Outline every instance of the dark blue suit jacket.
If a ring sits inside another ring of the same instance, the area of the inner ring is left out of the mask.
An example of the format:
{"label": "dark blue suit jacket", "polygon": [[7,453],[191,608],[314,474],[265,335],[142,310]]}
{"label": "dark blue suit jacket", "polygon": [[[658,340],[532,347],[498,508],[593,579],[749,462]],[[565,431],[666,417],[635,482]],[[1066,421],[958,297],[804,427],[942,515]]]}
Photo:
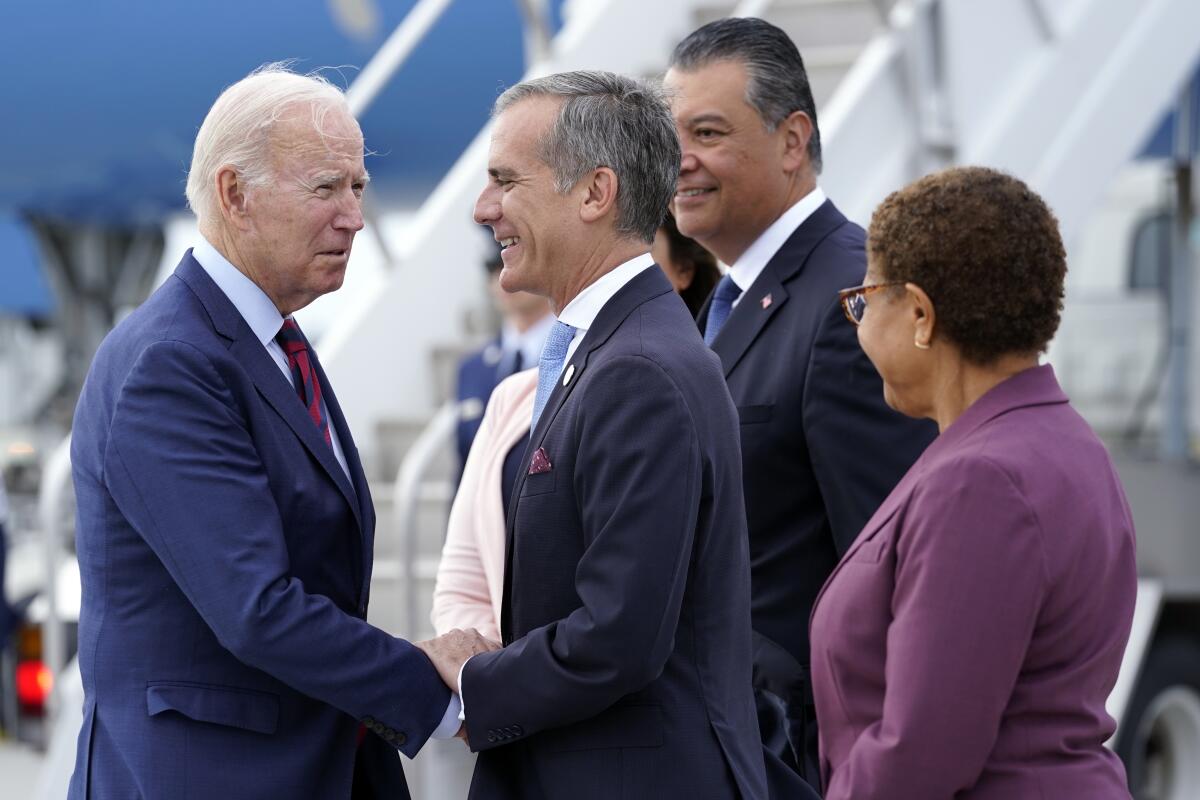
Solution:
{"label": "dark blue suit jacket", "polygon": [[[474,657],[465,666],[462,687],[470,745],[479,753],[471,798],[707,798],[765,798],[764,769],[750,685],[749,573],[736,418],[715,357],[704,345],[686,309],[659,269],[647,269],[627,284],[605,305],[566,368],[532,435],[509,510],[506,579],[502,623],[505,650]],[[531,457],[540,447],[552,465],[548,471],[528,475]]]}
{"label": "dark blue suit jacket", "polygon": [[480,413],[470,418],[460,418],[456,432],[456,442],[460,468],[465,464],[468,453],[482,421],[482,412],[494,390],[501,380],[511,374],[511,365],[503,362],[512,360],[504,358],[499,339],[495,339],[462,360],[459,365],[456,386],[456,398],[460,401],[475,399],[480,402]]}
{"label": "dark blue suit jacket", "polygon": [[[713,344],[738,411],[750,545],[756,686],[767,689],[789,705],[795,734],[804,741],[811,761],[816,763],[816,728],[800,706],[810,707],[808,623],[813,603],[826,578],[879,505],[937,433],[931,422],[911,420],[885,406],[881,379],[857,342],[856,328],[845,318],[836,292],[863,283],[866,267],[863,231],[827,200],[792,234],[745,293]],[[706,303],[697,321],[704,331],[709,310]]]}
{"label": "dark blue suit jacket", "polygon": [[[231,303],[188,252],[167,283],[109,335],[96,355],[76,411],[71,454],[78,505],[77,543],[83,593],[78,651],[86,695],[71,798],[347,797],[350,791],[360,719],[374,731],[363,741],[368,753],[386,747],[397,770],[395,748],[414,756],[444,715],[449,694],[420,650],[365,623],[372,559],[374,513],[358,455],[334,395],[318,362],[315,371],[350,470],[349,480],[281,371]],[[388,791],[407,794],[401,778]]]}

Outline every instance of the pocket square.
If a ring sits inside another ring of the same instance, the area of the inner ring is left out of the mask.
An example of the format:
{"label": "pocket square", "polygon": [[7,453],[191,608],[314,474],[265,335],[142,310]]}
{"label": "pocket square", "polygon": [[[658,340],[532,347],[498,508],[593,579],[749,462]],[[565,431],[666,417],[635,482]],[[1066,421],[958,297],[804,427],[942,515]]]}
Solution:
{"label": "pocket square", "polygon": [[528,472],[529,475],[551,472],[552,465],[544,449],[539,447],[533,455]]}

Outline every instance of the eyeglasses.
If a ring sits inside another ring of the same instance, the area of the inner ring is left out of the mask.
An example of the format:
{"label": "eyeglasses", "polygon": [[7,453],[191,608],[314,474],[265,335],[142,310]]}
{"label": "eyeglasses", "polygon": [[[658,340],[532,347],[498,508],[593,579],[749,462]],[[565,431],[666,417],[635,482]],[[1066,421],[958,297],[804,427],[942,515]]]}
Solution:
{"label": "eyeglasses", "polygon": [[866,284],[840,290],[838,294],[841,305],[848,320],[856,326],[860,325],[867,307],[867,295],[873,291],[887,287],[904,285],[904,281],[893,281],[874,284]]}

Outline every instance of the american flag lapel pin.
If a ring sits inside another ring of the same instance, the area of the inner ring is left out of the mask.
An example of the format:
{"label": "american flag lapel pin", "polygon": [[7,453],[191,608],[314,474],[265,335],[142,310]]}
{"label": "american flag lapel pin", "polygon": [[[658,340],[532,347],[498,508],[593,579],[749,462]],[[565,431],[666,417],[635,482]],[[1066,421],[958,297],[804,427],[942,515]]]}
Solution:
{"label": "american flag lapel pin", "polygon": [[765,310],[771,305],[773,301],[772,294],[768,293],[767,295],[762,298],[760,302],[763,310]]}

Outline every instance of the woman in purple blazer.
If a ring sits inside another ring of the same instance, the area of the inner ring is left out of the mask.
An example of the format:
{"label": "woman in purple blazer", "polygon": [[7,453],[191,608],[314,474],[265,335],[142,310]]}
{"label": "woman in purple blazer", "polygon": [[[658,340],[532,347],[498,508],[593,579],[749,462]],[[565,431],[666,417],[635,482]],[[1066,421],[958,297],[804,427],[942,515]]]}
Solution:
{"label": "woman in purple blazer", "polygon": [[1136,585],[1133,524],[1122,488],[1105,448],[1059,389],[1053,370],[1037,362],[1059,324],[1066,264],[1056,219],[1038,196],[1013,177],[984,168],[955,168],[926,177],[887,198],[870,221],[866,283],[841,293],[847,316],[858,326],[859,342],[884,379],[886,402],[907,415],[934,419],[941,433],[878,510],[824,586],[811,618],[812,667],[826,800],[1017,800],[1106,800],[1129,797],[1122,763],[1104,745],[1116,727],[1105,709],[1130,629]]}

